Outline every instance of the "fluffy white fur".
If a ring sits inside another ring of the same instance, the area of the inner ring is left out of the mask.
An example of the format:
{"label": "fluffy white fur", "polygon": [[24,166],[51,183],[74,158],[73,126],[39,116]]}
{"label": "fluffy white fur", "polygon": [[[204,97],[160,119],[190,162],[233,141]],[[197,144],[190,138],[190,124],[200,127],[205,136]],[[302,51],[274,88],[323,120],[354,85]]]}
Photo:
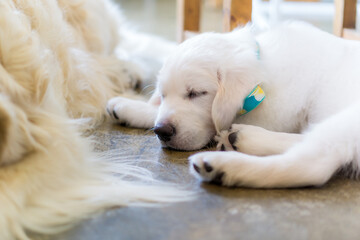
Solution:
{"label": "fluffy white fur", "polygon": [[[226,34],[206,33],[185,41],[167,61],[160,72],[158,86],[149,108],[147,104],[118,98],[110,101],[107,106],[131,126],[144,127],[161,126],[173,126],[172,135],[162,143],[175,149],[192,150],[204,147],[217,133],[218,148],[226,150],[239,150],[226,152],[201,152],[190,157],[190,171],[202,180],[229,186],[267,187],[293,187],[311,185],[323,185],[337,170],[347,167],[349,175],[356,176],[359,171],[359,139],[360,105],[359,101],[360,79],[360,43],[341,39],[324,32],[304,23],[293,22],[285,24],[255,36],[248,26]],[[258,83],[265,90],[266,98],[256,109],[243,116],[237,116],[237,112],[241,109],[245,98]],[[146,108],[148,116],[139,118],[138,112],[128,106],[136,104],[139,108]],[[256,41],[260,47],[260,61],[256,56],[258,51]]]}
{"label": "fluffy white fur", "polygon": [[[28,239],[28,232],[43,233],[55,233],[63,230],[92,213],[111,207],[131,205],[145,205],[157,202],[167,202],[188,199],[190,194],[157,182],[141,184],[142,180],[152,180],[149,172],[114,157],[92,153],[90,141],[82,136],[79,128],[89,128],[101,123],[105,115],[106,100],[136,85],[141,73],[137,65],[118,56],[127,54],[128,48],[121,47],[121,40],[126,40],[127,32],[120,26],[122,21],[116,8],[108,0],[0,0],[0,168],[0,204],[1,208],[0,221],[0,239]],[[132,181],[128,180],[122,176],[131,176]],[[129,33],[129,37],[134,38],[134,33]]]}

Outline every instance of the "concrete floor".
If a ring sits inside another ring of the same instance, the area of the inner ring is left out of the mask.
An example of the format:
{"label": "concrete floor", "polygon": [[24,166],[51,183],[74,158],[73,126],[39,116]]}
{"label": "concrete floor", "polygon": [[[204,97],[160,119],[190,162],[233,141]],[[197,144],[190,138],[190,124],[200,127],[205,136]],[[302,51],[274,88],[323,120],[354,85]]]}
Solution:
{"label": "concrete floor", "polygon": [[162,149],[158,141],[151,131],[127,128],[107,123],[95,132],[96,137],[100,142],[98,147],[102,149],[115,149],[134,157],[134,161],[141,159],[148,159],[155,162],[160,162],[162,166],[149,163],[149,168],[157,174],[159,178],[179,183],[188,187],[199,194],[195,201],[170,205],[162,208],[143,208],[135,207],[115,209],[96,216],[92,219],[84,222],[70,231],[54,237],[44,238],[56,240],[115,240],[127,239],[168,240],[197,239],[201,240],[224,239],[297,239],[301,240],[310,239],[359,239],[360,233],[360,182],[346,179],[338,176],[321,188],[310,188],[271,190],[239,188],[235,189],[219,187],[214,185],[200,183],[188,173],[187,158],[192,152],[179,152]]}
{"label": "concrete floor", "polygon": [[[360,239],[360,182],[346,179],[338,176],[321,188],[311,188],[272,190],[238,188],[234,189],[226,188],[200,183],[188,173],[187,158],[192,152],[179,152],[162,149],[154,134],[150,131],[127,128],[106,123],[96,131],[95,135],[99,142],[98,148],[103,150],[114,149],[134,158],[134,162],[140,159],[148,159],[155,162],[160,162],[162,166],[154,164],[147,165],[159,178],[185,185],[199,194],[197,199],[190,202],[180,203],[161,208],[122,208],[108,211],[82,223],[73,229],[67,232],[54,237],[46,237],[43,239],[66,240],[118,240],[125,239],[168,240],[197,239],[201,240],[224,239],[302,239]],[[139,24],[139,30],[161,35],[171,40],[175,40],[175,4],[173,0],[159,0],[155,1],[145,0],[121,0],[122,4],[125,10],[125,15],[131,20]],[[214,24],[209,23],[209,28],[221,29],[221,22],[214,17]],[[219,12],[211,9],[208,16],[219,16]]]}

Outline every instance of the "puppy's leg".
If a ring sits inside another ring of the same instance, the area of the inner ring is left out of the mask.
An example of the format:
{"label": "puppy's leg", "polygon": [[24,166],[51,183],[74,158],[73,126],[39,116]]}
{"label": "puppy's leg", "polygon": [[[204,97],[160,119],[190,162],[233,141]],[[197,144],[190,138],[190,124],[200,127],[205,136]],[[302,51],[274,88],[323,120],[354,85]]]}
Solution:
{"label": "puppy's leg", "polygon": [[263,156],[280,154],[283,153],[290,148],[303,139],[303,134],[294,134],[270,131],[260,127],[250,125],[238,124],[233,124],[229,131],[222,131],[216,139],[218,142],[217,148],[220,150],[232,151],[233,150],[252,155]]}
{"label": "puppy's leg", "polygon": [[109,100],[107,106],[107,111],[111,118],[116,122],[129,126],[139,128],[153,128],[154,124],[158,111],[158,106],[160,103],[160,97],[155,93],[150,100],[146,102],[138,100],[134,100],[122,97],[116,97]]}
{"label": "puppy's leg", "polygon": [[251,156],[236,152],[208,152],[200,153],[190,157],[190,171],[204,181],[213,181],[226,186],[237,186],[260,187],[272,188],[277,187],[293,187],[324,184],[340,167],[352,164],[355,172],[359,170],[359,157],[360,137],[358,133],[360,132],[360,104],[357,104],[317,125],[313,130],[307,134],[301,142],[293,147],[283,154],[279,155],[263,157]]}

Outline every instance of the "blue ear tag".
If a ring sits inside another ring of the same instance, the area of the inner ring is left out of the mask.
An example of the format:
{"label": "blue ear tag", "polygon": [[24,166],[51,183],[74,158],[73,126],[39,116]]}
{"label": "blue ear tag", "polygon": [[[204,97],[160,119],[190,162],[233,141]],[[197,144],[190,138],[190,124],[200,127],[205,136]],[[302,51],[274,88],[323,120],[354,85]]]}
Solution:
{"label": "blue ear tag", "polygon": [[246,98],[245,98],[243,107],[238,113],[239,115],[243,115],[251,111],[257,107],[265,98],[265,94],[261,87],[258,84]]}

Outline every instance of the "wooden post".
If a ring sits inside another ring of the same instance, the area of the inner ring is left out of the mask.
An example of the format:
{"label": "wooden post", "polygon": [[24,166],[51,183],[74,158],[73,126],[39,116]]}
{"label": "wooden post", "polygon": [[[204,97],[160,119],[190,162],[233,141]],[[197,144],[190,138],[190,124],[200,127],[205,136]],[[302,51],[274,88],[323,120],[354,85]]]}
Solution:
{"label": "wooden post", "polygon": [[185,40],[187,35],[191,35],[191,33],[198,32],[199,32],[200,28],[200,14],[201,0],[177,0],[177,38],[178,42],[181,42]]}
{"label": "wooden post", "polygon": [[251,21],[252,5],[252,0],[224,0],[223,5],[223,28],[224,32],[227,32],[232,30],[238,26],[240,25],[244,25],[250,21]]}
{"label": "wooden post", "polygon": [[209,5],[210,6],[213,8],[222,8],[223,2],[222,0],[208,0],[207,2]]}
{"label": "wooden post", "polygon": [[334,29],[334,34],[337,36],[342,37],[344,32],[344,28],[351,29],[355,29],[356,21],[356,0],[335,0],[335,8]]}

